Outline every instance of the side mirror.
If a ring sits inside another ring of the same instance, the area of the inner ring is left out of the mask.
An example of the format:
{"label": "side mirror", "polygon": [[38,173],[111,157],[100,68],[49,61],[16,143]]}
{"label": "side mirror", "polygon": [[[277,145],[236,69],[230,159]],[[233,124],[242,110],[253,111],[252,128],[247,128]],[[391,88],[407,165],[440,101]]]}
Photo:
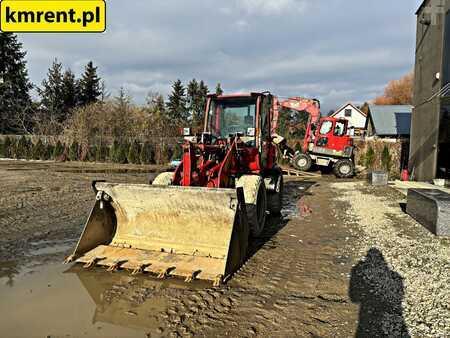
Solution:
{"label": "side mirror", "polygon": [[254,137],[255,135],[255,128],[247,128],[247,135],[251,137]]}

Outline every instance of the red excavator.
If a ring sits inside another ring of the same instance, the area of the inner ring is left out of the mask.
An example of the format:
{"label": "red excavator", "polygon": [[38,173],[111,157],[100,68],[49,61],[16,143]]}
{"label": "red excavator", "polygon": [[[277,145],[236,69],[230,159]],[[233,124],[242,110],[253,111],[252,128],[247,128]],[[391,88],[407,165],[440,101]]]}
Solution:
{"label": "red excavator", "polygon": [[[305,112],[309,114],[308,121],[306,125],[306,132],[303,141],[301,152],[296,152],[287,145],[287,140],[275,133],[276,129],[273,129],[274,141],[278,145],[282,152],[284,157],[289,159],[292,165],[297,169],[301,171],[308,171],[313,164],[327,167],[332,165],[334,174],[338,177],[345,178],[351,177],[354,173],[353,152],[353,141],[351,137],[347,135],[348,121],[344,119],[338,119],[330,117],[321,118],[320,105],[319,100],[294,97],[280,101],[276,106],[300,112]],[[275,109],[274,128],[278,123],[279,109]]]}

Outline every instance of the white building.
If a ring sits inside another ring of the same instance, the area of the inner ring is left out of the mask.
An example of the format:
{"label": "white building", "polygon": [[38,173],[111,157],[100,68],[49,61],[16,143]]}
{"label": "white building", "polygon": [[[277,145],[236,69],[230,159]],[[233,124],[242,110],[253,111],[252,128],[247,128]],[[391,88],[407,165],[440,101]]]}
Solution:
{"label": "white building", "polygon": [[340,118],[345,119],[349,121],[349,128],[353,127],[355,133],[350,133],[358,136],[363,134],[366,124],[367,116],[359,109],[351,103],[347,103],[337,110],[330,116],[336,118]]}

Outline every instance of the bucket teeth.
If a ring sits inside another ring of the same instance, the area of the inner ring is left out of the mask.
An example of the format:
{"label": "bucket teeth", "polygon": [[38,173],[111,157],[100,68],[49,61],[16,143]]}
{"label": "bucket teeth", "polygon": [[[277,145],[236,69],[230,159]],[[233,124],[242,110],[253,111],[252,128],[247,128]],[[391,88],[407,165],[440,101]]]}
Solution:
{"label": "bucket teeth", "polygon": [[74,261],[75,259],[75,254],[74,256],[73,254],[65,258],[64,262],[62,263],[64,264],[68,264]]}
{"label": "bucket teeth", "polygon": [[157,278],[162,279],[164,279],[168,277],[173,270],[175,270],[175,267],[169,267],[163,270],[158,274]]}
{"label": "bucket teeth", "polygon": [[213,282],[213,286],[216,287],[220,286],[222,284],[223,280],[223,275],[219,274],[221,275],[217,275],[214,280]]}
{"label": "bucket teeth", "polygon": [[89,261],[85,263],[83,267],[87,269],[92,267],[96,265],[98,261],[102,260],[103,259],[105,258],[103,257],[94,257],[89,260]]}
{"label": "bucket teeth", "polygon": [[131,272],[131,275],[138,275],[136,274],[144,273],[145,268],[146,268],[152,264],[148,263],[146,264],[142,264],[140,265]]}
{"label": "bucket teeth", "polygon": [[123,264],[128,261],[126,260],[120,260],[113,262],[107,269],[108,272],[113,272],[118,270],[122,264]]}
{"label": "bucket teeth", "polygon": [[190,275],[185,278],[185,282],[190,283],[194,280],[195,280],[197,276],[201,271],[202,270],[195,270],[197,271],[193,271],[191,275]]}

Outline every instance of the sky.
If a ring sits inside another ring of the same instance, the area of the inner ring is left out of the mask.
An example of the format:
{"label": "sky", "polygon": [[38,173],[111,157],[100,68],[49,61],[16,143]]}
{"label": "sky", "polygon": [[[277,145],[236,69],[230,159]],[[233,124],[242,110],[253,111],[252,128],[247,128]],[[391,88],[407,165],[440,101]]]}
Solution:
{"label": "sky", "polygon": [[186,82],[193,78],[204,80],[213,91],[218,81],[226,92],[268,91],[280,96],[300,96],[321,99],[323,112],[335,109],[349,101],[360,103],[371,100],[383,93],[383,88],[389,80],[399,78],[413,69],[416,21],[415,13],[421,0],[191,0],[107,0],[107,31],[100,34],[19,34],[26,51],[30,78],[34,84],[40,84],[55,57],[79,76],[88,60],[95,62],[110,94],[115,95],[122,86],[137,103],[143,103],[148,92],[158,92],[167,95],[176,78]]}

